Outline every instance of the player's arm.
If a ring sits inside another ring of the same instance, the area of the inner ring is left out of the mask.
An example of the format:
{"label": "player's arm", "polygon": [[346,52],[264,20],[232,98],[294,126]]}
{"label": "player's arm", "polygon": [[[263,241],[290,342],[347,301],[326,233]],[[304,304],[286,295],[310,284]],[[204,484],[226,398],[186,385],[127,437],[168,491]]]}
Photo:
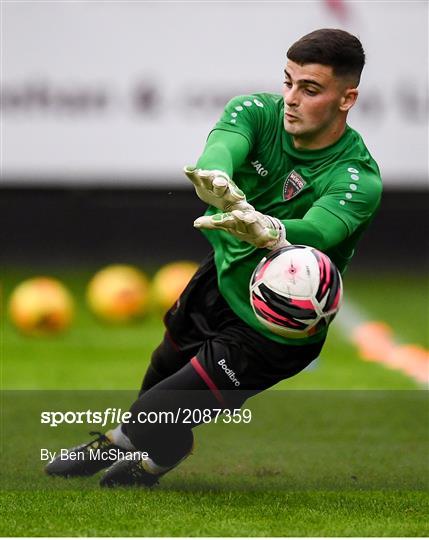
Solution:
{"label": "player's arm", "polygon": [[224,212],[242,209],[253,209],[246,201],[245,195],[236,185],[233,180],[234,173],[243,163],[254,145],[263,124],[265,116],[264,108],[268,105],[262,96],[256,95],[238,96],[228,102],[220,119],[209,136],[204,150],[195,167],[185,167],[184,173],[192,182],[200,199]]}
{"label": "player's arm", "polygon": [[206,142],[205,148],[196,165],[197,169],[214,170],[218,169],[222,171],[232,178],[235,170],[242,165],[250,150],[250,144],[247,138],[239,132],[226,131],[221,129],[215,129],[210,134]]}
{"label": "player's arm", "polygon": [[349,167],[345,170],[337,171],[333,177],[330,187],[320,198],[315,201],[310,209],[302,219],[287,220],[283,221],[287,234],[287,239],[294,244],[299,243],[316,247],[322,251],[326,251],[340,243],[355,232],[362,224],[369,221],[375,214],[380,204],[382,185],[379,171],[362,163],[355,163],[357,169]]}
{"label": "player's arm", "polygon": [[322,251],[326,251],[346,239],[349,234],[346,224],[338,217],[329,211],[321,207],[313,206],[305,215],[302,219],[293,219],[281,221],[285,228],[285,235],[291,244],[302,244],[311,246]]}
{"label": "player's arm", "polygon": [[280,220],[274,217],[262,214],[253,209],[248,212],[233,212],[200,217],[193,223],[197,228],[218,229],[226,231],[238,238],[260,248],[274,249],[288,243],[309,245],[325,251],[340,243],[351,234],[363,223],[369,220],[375,213],[379,205],[381,194],[381,182],[378,176],[361,177],[358,185],[352,183],[353,189],[348,178],[333,182],[331,187],[324,195],[314,202],[312,206],[302,219]]}
{"label": "player's arm", "polygon": [[209,136],[204,150],[195,167],[185,166],[184,172],[194,185],[198,197],[206,203],[224,211],[250,208],[246,201],[245,195],[232,180],[233,173],[244,161],[250,151],[250,144],[246,137],[239,133],[221,130],[213,130]]}

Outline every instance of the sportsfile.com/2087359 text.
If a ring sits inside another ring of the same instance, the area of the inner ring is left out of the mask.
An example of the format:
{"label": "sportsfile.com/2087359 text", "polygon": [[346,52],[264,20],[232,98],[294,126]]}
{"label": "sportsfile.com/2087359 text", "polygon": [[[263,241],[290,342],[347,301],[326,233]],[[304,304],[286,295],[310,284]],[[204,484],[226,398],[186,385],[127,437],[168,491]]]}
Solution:
{"label": "sportsfile.com/2087359 text", "polygon": [[62,424],[96,424],[104,427],[109,424],[114,423],[167,424],[180,424],[223,423],[227,424],[232,423],[238,424],[243,423],[247,424],[251,422],[252,418],[252,411],[249,409],[225,409],[221,408],[209,409],[197,409],[183,408],[179,407],[176,411],[140,411],[137,415],[133,416],[131,412],[120,409],[112,408],[108,408],[102,411],[94,411],[90,410],[82,411],[42,411],[40,418],[41,424],[47,424],[51,427],[56,427]]}

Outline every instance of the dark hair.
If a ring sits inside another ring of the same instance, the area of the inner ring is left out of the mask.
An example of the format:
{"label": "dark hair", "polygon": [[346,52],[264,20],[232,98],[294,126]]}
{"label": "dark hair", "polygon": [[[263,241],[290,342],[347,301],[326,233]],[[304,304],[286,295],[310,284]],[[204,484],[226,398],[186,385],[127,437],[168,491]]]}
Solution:
{"label": "dark hair", "polygon": [[348,32],[338,29],[319,29],[304,36],[294,43],[287,52],[287,57],[292,61],[301,65],[314,63],[331,66],[334,74],[339,77],[353,77],[356,86],[359,84],[361,73],[365,63],[365,54],[361,43],[359,39]]}

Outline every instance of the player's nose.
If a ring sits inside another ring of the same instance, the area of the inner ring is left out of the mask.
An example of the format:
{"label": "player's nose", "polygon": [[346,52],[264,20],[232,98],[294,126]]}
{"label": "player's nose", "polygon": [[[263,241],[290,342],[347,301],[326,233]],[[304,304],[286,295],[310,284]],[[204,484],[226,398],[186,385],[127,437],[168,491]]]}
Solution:
{"label": "player's nose", "polygon": [[299,102],[298,98],[298,94],[297,90],[292,87],[293,88],[288,88],[286,87],[284,91],[284,103],[289,107],[295,107],[297,106]]}

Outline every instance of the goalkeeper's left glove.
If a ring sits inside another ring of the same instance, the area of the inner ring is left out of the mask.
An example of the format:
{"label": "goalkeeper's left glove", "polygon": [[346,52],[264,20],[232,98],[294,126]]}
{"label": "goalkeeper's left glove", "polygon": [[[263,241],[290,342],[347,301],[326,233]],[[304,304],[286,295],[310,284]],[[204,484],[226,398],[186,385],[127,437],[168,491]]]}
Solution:
{"label": "goalkeeper's left glove", "polygon": [[185,175],[190,179],[193,184],[197,194],[200,199],[210,205],[212,205],[224,212],[228,212],[239,209],[244,210],[253,208],[246,200],[245,195],[225,172],[218,170],[204,170],[189,166],[185,166],[184,171]]}
{"label": "goalkeeper's left glove", "polygon": [[222,230],[227,232],[239,239],[247,242],[259,248],[275,249],[282,246],[290,244],[286,239],[286,231],[284,226],[280,220],[274,217],[262,214],[251,207],[253,210],[235,210],[231,212],[217,214],[210,216],[202,216],[196,219],[194,223],[194,227],[201,229]]}

